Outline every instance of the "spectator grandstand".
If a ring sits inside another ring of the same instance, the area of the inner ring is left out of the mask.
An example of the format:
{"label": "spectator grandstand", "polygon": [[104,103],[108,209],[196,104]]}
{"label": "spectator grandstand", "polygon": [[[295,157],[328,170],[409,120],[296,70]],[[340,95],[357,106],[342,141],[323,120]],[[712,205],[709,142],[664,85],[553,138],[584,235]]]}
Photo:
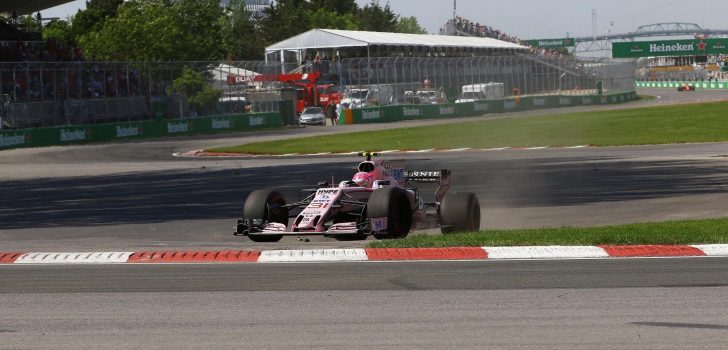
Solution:
{"label": "spectator grandstand", "polygon": [[440,30],[440,35],[472,36],[477,37],[492,38],[513,43],[520,44],[521,40],[515,36],[510,35],[492,27],[458,16],[456,18],[448,21]]}

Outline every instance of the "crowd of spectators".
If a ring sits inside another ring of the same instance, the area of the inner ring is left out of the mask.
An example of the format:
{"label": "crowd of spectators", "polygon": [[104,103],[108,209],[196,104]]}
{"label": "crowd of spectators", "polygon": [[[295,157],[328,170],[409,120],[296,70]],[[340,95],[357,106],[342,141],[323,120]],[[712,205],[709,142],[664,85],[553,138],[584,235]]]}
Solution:
{"label": "crowd of spectators", "polygon": [[21,41],[13,42],[0,40],[0,93],[9,95],[12,101],[19,102],[60,100],[70,99],[113,98],[139,96],[143,90],[141,84],[142,78],[139,70],[110,64],[85,61],[79,49],[60,46],[51,41]]}
{"label": "crowd of spectators", "polygon": [[453,20],[451,19],[441,30],[442,33],[448,25],[453,25],[454,21],[454,27],[457,31],[466,33],[472,36],[492,38],[513,43],[520,43],[520,39],[514,36],[509,35],[499,30],[487,25],[478,23],[462,17],[458,16]]}
{"label": "crowd of spectators", "polygon": [[59,45],[52,41],[0,41],[0,62],[70,62],[83,60],[80,49],[71,47],[66,47]]}

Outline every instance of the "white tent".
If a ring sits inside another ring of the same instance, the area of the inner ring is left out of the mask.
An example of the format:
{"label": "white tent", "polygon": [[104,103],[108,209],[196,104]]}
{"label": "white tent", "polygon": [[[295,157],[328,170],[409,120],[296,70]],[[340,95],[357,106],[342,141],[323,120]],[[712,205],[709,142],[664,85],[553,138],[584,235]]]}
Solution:
{"label": "white tent", "polygon": [[491,38],[452,36],[408,34],[396,33],[340,30],[326,29],[313,29],[272,45],[266,48],[266,55],[273,53],[280,53],[279,57],[283,57],[285,52],[295,52],[300,56],[302,51],[314,49],[335,49],[340,48],[363,47],[369,48],[373,46],[399,46],[433,48],[454,48],[495,49],[528,50],[527,47],[512,43]]}

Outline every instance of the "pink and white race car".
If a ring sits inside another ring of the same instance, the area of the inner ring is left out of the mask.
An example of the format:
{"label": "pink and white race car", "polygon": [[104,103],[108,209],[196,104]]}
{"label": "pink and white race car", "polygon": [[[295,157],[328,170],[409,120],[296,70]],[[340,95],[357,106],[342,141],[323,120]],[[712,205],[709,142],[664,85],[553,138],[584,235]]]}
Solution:
{"label": "pink and white race car", "polygon": [[[379,239],[401,238],[407,236],[415,223],[440,227],[443,233],[477,231],[480,227],[480,207],[476,194],[467,192],[447,193],[450,186],[450,170],[419,172],[405,170],[403,160],[372,160],[372,156],[380,156],[376,153],[359,153],[367,159],[358,165],[358,171],[351,180],[341,182],[334,188],[326,182],[319,183],[318,188],[302,190],[302,200],[289,204],[280,192],[268,189],[252,191],[245,201],[242,219],[238,220],[235,235],[244,235],[256,242],[276,242],[286,235],[321,235],[333,237],[340,240],[361,240],[372,234]],[[436,182],[438,186],[432,202],[426,202],[417,188],[407,187],[410,182]]]}

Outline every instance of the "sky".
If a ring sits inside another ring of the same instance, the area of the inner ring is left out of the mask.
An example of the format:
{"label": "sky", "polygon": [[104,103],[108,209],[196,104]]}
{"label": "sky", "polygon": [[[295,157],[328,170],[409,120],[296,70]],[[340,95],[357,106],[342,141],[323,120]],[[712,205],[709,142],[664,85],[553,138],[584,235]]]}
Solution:
{"label": "sky", "polygon": [[[675,22],[696,23],[706,29],[728,29],[726,17],[728,13],[728,0],[702,0],[697,7],[696,2],[688,0],[547,0],[494,1],[490,0],[457,0],[457,14],[472,21],[488,25],[524,39],[539,39],[571,37],[592,36],[592,9],[597,11],[597,35],[603,35],[608,32],[615,34],[633,32],[638,26],[658,23]],[[453,15],[453,0],[388,0],[394,12],[402,16],[415,16],[423,27],[432,34],[437,34],[439,30]],[[42,12],[43,17],[55,17],[66,18],[85,6],[85,0],[78,0]],[[356,0],[359,5],[363,6],[372,0]],[[387,0],[380,0],[380,4],[385,4]]]}

